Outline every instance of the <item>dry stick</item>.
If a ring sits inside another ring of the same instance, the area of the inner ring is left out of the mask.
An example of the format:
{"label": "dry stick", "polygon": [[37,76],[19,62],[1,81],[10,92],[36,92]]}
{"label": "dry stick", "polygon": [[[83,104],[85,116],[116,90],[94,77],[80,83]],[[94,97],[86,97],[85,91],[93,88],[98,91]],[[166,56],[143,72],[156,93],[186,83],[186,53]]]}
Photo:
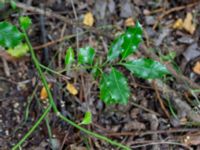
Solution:
{"label": "dry stick", "polygon": [[153,27],[154,31],[156,29],[158,25],[161,20],[162,19],[166,16],[174,12],[182,10],[186,8],[189,8],[194,6],[199,3],[197,2],[197,0],[196,2],[189,4],[185,6],[181,6],[172,8],[167,11],[166,11],[161,15],[159,16],[156,22]]}
{"label": "dry stick", "polygon": [[[156,145],[164,145],[162,144],[172,145],[181,146],[188,149],[188,150],[192,150],[194,149],[185,144],[178,143],[174,141],[159,141],[157,142],[149,141],[149,143],[145,144],[137,145],[135,146],[131,146],[132,149],[137,149],[143,147],[151,146]],[[136,141],[132,142],[134,144],[141,143],[143,142],[134,142]]]}
{"label": "dry stick", "polygon": [[120,136],[141,136],[155,134],[163,134],[176,133],[191,132],[196,132],[200,130],[196,128],[192,128],[178,129],[174,128],[174,129],[165,130],[161,130],[153,131],[151,130],[143,132],[142,131],[136,132],[138,131],[134,132],[136,131],[132,132],[114,132],[106,133],[105,135],[109,136],[109,137],[113,136],[111,137]]}
{"label": "dry stick", "polygon": [[154,81],[153,84],[156,94],[156,96],[159,102],[161,107],[165,114],[168,118],[169,119],[170,119],[170,115],[165,106],[162,99],[161,99],[160,95],[158,91],[158,89]]}

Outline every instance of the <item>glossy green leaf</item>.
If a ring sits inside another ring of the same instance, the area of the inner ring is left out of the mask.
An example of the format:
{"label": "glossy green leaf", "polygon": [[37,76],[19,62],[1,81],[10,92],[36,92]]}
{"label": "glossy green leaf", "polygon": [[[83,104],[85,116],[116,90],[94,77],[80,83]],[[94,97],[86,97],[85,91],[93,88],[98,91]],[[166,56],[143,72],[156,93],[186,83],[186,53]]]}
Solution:
{"label": "glossy green leaf", "polygon": [[29,28],[32,23],[31,19],[27,16],[21,16],[19,19],[20,25],[23,29],[27,30]]}
{"label": "glossy green leaf", "polygon": [[27,55],[27,53],[29,50],[29,48],[27,44],[20,43],[20,44],[13,48],[10,48],[6,51],[12,56],[18,58],[24,56],[26,53]]}
{"label": "glossy green leaf", "polygon": [[23,38],[23,34],[17,29],[17,27],[7,22],[0,22],[0,45],[7,48],[11,48],[9,47],[13,48],[19,44],[19,42],[20,44]]}
{"label": "glossy green leaf", "polygon": [[82,125],[87,125],[91,123],[92,121],[92,113],[89,111],[88,110],[85,114],[83,119],[81,123],[79,124]]}
{"label": "glossy green leaf", "polygon": [[100,83],[100,99],[106,103],[107,104],[127,104],[129,96],[130,96],[130,92],[126,79],[123,74],[114,68],[113,67],[111,71],[108,75],[104,73],[102,75]]}
{"label": "glossy green leaf", "polygon": [[124,66],[134,74],[135,76],[146,79],[151,79],[160,78],[167,74],[169,74],[169,72],[166,67],[162,64],[158,62],[151,59],[144,58],[140,58],[142,59],[139,59],[131,61],[124,63],[123,62],[123,66]]}
{"label": "glossy green leaf", "polygon": [[92,64],[94,59],[95,54],[95,50],[92,48],[88,46],[84,48],[80,48],[78,52],[78,63],[81,64]]}
{"label": "glossy green leaf", "polygon": [[70,47],[69,49],[68,47],[65,57],[65,65],[71,65],[73,63],[74,59],[74,50]]}
{"label": "glossy green leaf", "polygon": [[129,27],[126,31],[125,33],[124,33],[115,40],[114,41],[111,46],[108,53],[108,60],[111,61],[117,58],[121,54],[122,59],[124,59],[128,56],[136,51],[140,42],[142,41],[142,28],[139,22],[137,22],[135,26],[136,27]]}

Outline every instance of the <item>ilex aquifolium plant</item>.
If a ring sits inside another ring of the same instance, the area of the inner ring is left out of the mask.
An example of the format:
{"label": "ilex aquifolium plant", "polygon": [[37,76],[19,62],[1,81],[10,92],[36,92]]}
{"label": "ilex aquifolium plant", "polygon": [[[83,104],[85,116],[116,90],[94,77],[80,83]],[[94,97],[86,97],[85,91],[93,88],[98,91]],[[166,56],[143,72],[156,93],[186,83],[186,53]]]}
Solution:
{"label": "ilex aquifolium plant", "polygon": [[[114,40],[110,47],[104,64],[102,66],[98,61],[93,65],[95,54],[95,50],[88,46],[84,48],[80,48],[77,52],[78,58],[78,64],[85,66],[89,64],[95,77],[99,75],[100,77],[99,85],[100,93],[100,98],[104,103],[109,104],[127,104],[130,94],[130,89],[127,82],[127,78],[123,74],[123,73],[118,70],[114,66],[120,65],[124,67],[137,77],[145,79],[152,79],[161,78],[165,75],[169,73],[165,66],[158,62],[148,58],[142,58],[129,61],[128,62],[127,57],[137,51],[138,47],[142,40],[142,27],[138,21],[134,27],[130,27],[121,35]],[[104,68],[110,66],[110,72],[104,72]],[[98,58],[95,60],[99,60]]]}

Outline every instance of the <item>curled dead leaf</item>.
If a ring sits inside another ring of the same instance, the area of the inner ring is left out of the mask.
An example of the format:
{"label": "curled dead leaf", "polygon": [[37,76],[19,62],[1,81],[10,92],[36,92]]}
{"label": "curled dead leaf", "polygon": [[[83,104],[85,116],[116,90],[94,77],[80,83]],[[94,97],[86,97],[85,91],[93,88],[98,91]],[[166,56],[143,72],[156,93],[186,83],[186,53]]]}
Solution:
{"label": "curled dead leaf", "polygon": [[179,18],[179,19],[176,20],[172,27],[175,29],[182,29],[183,27],[183,20]]}
{"label": "curled dead leaf", "polygon": [[196,62],[196,63],[192,69],[193,69],[193,73],[194,71],[195,73],[200,75],[200,61]]}
{"label": "curled dead leaf", "polygon": [[191,13],[187,13],[185,20],[184,18],[183,27],[184,29],[191,34],[193,34],[195,30],[195,24],[193,24],[193,17]]}
{"label": "curled dead leaf", "polygon": [[193,22],[193,18],[192,13],[187,13],[187,14],[184,20],[180,19],[180,18],[175,21],[175,22],[172,26],[172,28],[177,29],[183,29],[191,34],[193,34],[196,28],[196,26]]}
{"label": "curled dead leaf", "polygon": [[[42,100],[46,100],[48,97],[48,95],[45,87],[43,86],[40,92],[40,99]],[[48,84],[48,87],[51,88],[52,86],[52,84]]]}
{"label": "curled dead leaf", "polygon": [[92,13],[90,12],[89,12],[85,14],[84,17],[83,24],[87,25],[88,26],[93,26],[94,22],[94,18]]}
{"label": "curled dead leaf", "polygon": [[73,95],[77,95],[78,93],[78,92],[74,85],[69,83],[68,83],[66,88],[69,92],[69,93]]}
{"label": "curled dead leaf", "polygon": [[135,26],[135,23],[132,17],[130,17],[125,20],[125,25],[126,27],[131,26]]}

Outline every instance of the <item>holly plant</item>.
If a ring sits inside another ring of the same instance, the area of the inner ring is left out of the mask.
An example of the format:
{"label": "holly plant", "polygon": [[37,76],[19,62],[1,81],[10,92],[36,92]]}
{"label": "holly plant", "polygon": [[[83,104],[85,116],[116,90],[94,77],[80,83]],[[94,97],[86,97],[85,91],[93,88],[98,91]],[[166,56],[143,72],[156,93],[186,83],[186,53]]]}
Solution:
{"label": "holly plant", "polygon": [[[78,55],[78,63],[84,66],[85,65],[90,64],[92,69],[92,73],[98,73],[100,77],[99,84],[100,94],[100,98],[104,103],[109,104],[127,104],[130,94],[130,89],[127,82],[127,78],[123,74],[123,73],[114,66],[122,66],[131,72],[134,76],[145,79],[152,79],[161,78],[165,75],[170,73],[163,64],[154,60],[147,58],[142,58],[131,60],[127,60],[127,57],[135,53],[138,49],[138,47],[142,40],[142,27],[138,21],[134,27],[128,27],[126,31],[121,35],[114,40],[110,47],[104,64],[103,65],[96,62],[94,63],[95,50],[90,47],[81,48],[77,51]],[[110,66],[109,72],[104,71],[107,66]],[[68,56],[74,56],[69,54],[70,51],[72,53],[71,49],[65,54]],[[72,59],[71,57],[67,60]]]}
{"label": "holly plant", "polygon": [[[163,64],[154,60],[147,58],[141,58],[132,60],[128,60],[127,57],[135,53],[138,49],[138,47],[142,40],[142,27],[138,21],[134,27],[128,27],[125,32],[118,37],[114,40],[110,47],[104,64],[99,63],[97,57],[95,60],[95,51],[93,47],[87,46],[81,48],[76,51],[77,57],[77,65],[91,68],[91,72],[94,75],[99,76],[99,80],[100,98],[104,103],[109,104],[127,104],[130,94],[130,89],[127,82],[127,79],[122,72],[113,66],[122,66],[131,72],[134,76],[145,79],[152,79],[161,78],[165,75],[170,73]],[[23,34],[13,25],[8,22],[0,22],[0,45],[8,49],[8,53],[15,57],[20,57],[28,52],[28,47],[26,44],[22,43],[23,39]],[[75,51],[70,47],[66,52],[65,61],[65,65],[69,69],[74,62],[75,64]],[[31,20],[27,17],[20,17],[19,21],[20,21],[21,28],[27,29],[31,25]],[[108,72],[104,71],[106,70],[111,70]],[[107,69],[109,65],[110,69]]]}

